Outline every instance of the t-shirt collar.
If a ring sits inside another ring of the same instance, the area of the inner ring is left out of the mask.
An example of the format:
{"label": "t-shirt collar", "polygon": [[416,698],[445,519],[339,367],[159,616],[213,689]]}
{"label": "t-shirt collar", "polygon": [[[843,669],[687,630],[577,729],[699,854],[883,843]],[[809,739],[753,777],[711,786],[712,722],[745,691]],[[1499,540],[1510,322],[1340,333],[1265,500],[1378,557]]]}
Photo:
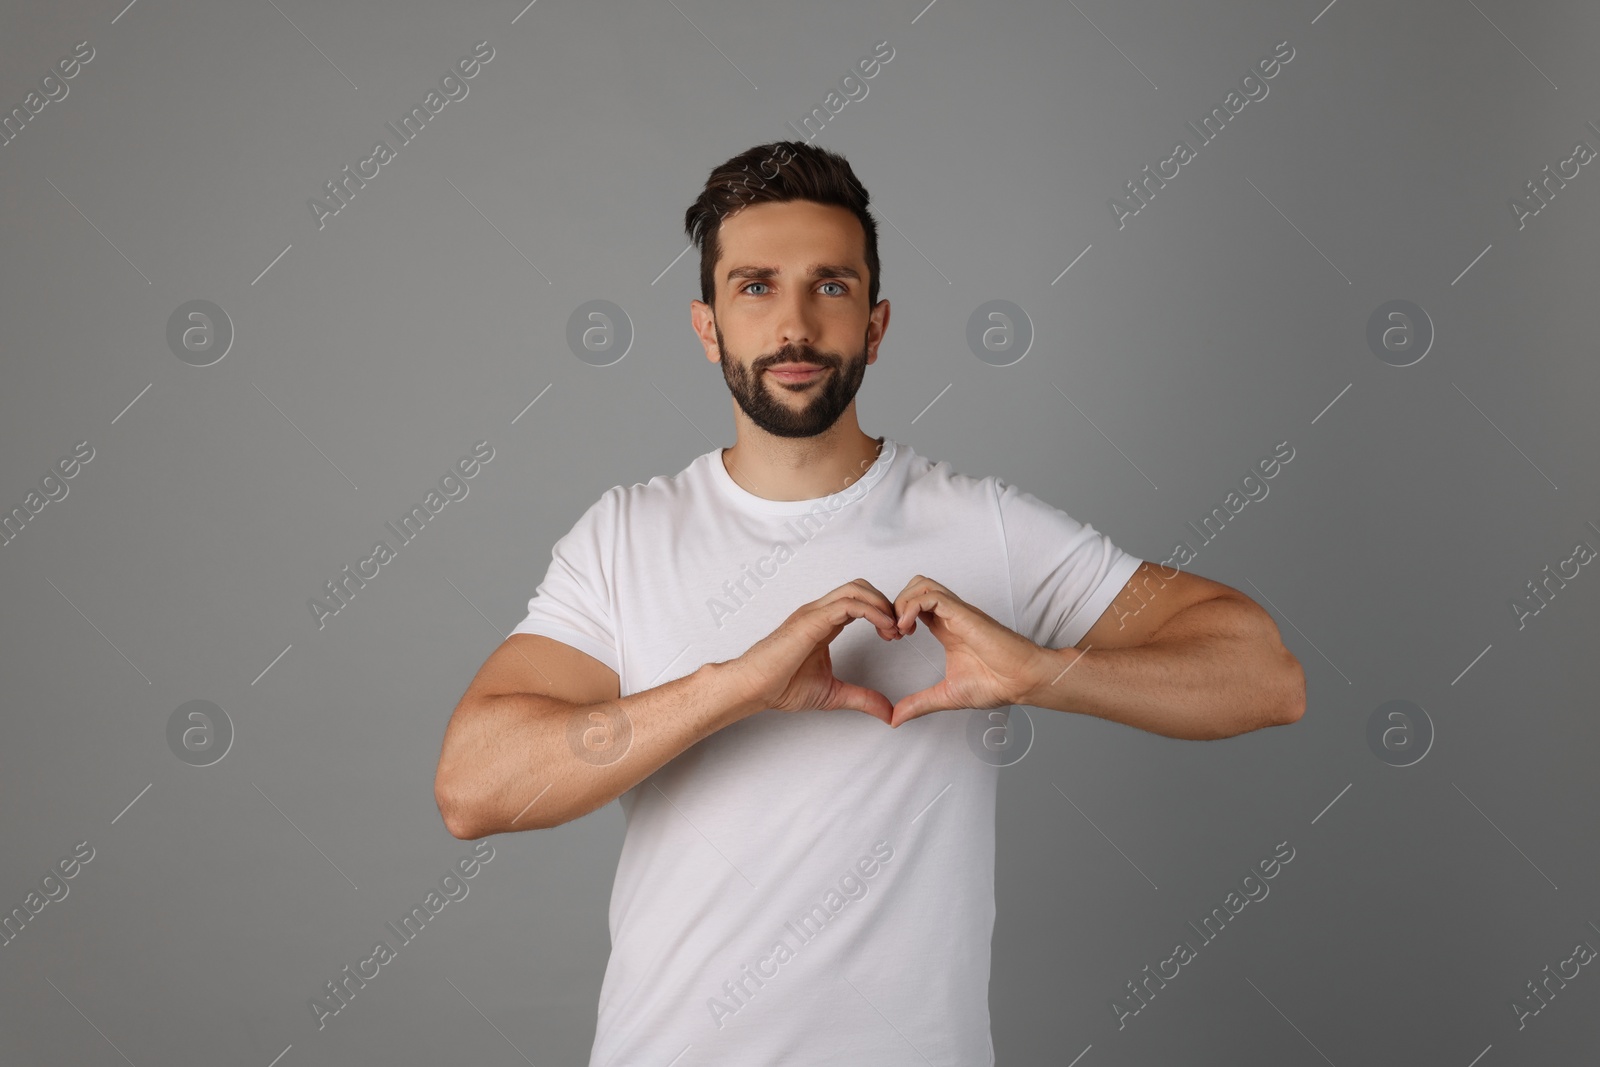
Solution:
{"label": "t-shirt collar", "polygon": [[742,510],[768,515],[790,515],[837,510],[861,498],[883,479],[899,451],[898,443],[885,435],[879,454],[873,463],[861,477],[839,491],[822,497],[799,500],[773,500],[758,496],[738,485],[728,472],[722,458],[724,449],[718,448],[705,455],[712,479],[720,488],[724,496]]}

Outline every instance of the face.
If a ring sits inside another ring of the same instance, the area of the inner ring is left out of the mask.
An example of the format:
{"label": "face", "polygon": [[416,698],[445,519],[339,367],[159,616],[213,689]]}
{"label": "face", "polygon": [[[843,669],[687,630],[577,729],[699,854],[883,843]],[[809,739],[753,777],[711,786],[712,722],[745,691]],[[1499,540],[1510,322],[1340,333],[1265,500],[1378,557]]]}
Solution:
{"label": "face", "polygon": [[[817,436],[831,428],[851,405],[887,324],[888,302],[869,310],[863,232],[859,221],[847,209],[805,201],[751,204],[725,219],[721,225],[715,314],[703,302],[695,301],[696,326],[711,358],[721,363],[724,379],[738,406],[755,425],[774,436],[796,438]],[[810,373],[789,374],[772,369],[787,364],[810,364]]]}

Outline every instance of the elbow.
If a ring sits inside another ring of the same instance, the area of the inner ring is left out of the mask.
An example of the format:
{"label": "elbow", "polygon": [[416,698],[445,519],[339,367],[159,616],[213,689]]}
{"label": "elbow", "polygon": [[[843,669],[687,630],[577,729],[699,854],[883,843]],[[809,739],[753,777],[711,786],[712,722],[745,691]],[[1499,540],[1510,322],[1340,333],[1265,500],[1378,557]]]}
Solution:
{"label": "elbow", "polygon": [[444,821],[447,831],[454,837],[460,840],[474,840],[488,835],[484,832],[479,830],[469,822],[463,821],[460,817],[449,814],[444,814]]}
{"label": "elbow", "polygon": [[1210,724],[1209,730],[1191,735],[1198,740],[1218,740],[1273,727],[1293,724],[1302,718],[1306,705],[1305,674],[1297,658],[1283,649],[1277,676],[1282,680],[1275,684],[1257,688],[1248,711],[1242,711],[1225,720],[1220,719]]}
{"label": "elbow", "polygon": [[442,772],[435,776],[435,801],[445,827],[452,836],[461,840],[473,840],[487,835],[488,831],[481,828],[471,805],[463,800],[458,791],[448,785]]}
{"label": "elbow", "polygon": [[1285,686],[1287,693],[1280,705],[1280,714],[1275,725],[1286,725],[1296,723],[1302,718],[1306,708],[1307,701],[1306,680],[1304,670],[1298,659],[1285,649],[1284,653],[1287,663],[1285,670],[1286,681]]}
{"label": "elbow", "polygon": [[542,819],[536,816],[533,810],[526,810],[510,820],[511,825],[503,825],[506,820],[505,815],[485,814],[487,807],[447,787],[442,777],[435,780],[435,801],[446,829],[454,837],[461,840],[474,840],[502,832],[546,829],[559,824],[549,818],[549,813]]}

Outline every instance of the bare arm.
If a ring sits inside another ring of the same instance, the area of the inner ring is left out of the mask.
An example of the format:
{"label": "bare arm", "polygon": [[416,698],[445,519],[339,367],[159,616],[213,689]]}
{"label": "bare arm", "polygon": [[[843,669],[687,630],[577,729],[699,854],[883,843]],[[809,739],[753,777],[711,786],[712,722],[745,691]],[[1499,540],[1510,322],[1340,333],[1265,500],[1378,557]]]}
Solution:
{"label": "bare arm", "polygon": [[558,826],[604,806],[702,738],[761,709],[740,695],[747,690],[730,685],[723,664],[707,663],[687,676],[620,698],[618,675],[595,658],[541,635],[513,634],[485,662],[451,717],[445,733],[435,784],[435,797],[448,830],[457,838],[470,839],[496,833]]}
{"label": "bare arm", "polygon": [[1306,678],[1298,659],[1284,647],[1276,623],[1262,607],[1236,589],[1203,577],[1143,561],[1116,598],[1074,648],[1046,650],[1043,679],[1024,701],[1039,707],[1090,714],[1177,739],[1217,739],[1300,720],[1306,705]]}
{"label": "bare arm", "polygon": [[1041,649],[1037,682],[1018,701],[1037,707],[1092,715],[1172,738],[1210,741],[1299,720],[1305,709],[1305,676],[1299,661],[1281,644],[1275,622],[1257,604],[1242,596],[1216,596],[1181,609],[1142,645],[1128,647]]}
{"label": "bare arm", "polygon": [[512,830],[554,827],[585,815],[621,795],[702,738],[764,709],[787,711],[856,709],[887,723],[892,706],[883,694],[835,678],[827,646],[853,619],[866,618],[886,641],[900,638],[887,596],[859,578],[801,606],[773,632],[732,661],[706,663],[687,676],[622,698],[617,673],[583,652],[541,635],[513,634],[484,662],[446,727],[435,783],[435,798],[449,832],[464,840]]}

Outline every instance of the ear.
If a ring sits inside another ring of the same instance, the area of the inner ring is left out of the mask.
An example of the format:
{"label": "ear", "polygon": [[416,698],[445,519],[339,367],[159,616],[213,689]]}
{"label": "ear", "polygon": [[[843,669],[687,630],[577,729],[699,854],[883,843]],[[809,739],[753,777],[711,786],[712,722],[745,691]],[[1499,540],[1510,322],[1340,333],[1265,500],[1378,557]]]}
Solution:
{"label": "ear", "polygon": [[691,319],[692,327],[703,346],[708,362],[720,363],[721,353],[717,343],[714,322],[714,312],[709,305],[697,299],[691,301]]}
{"label": "ear", "polygon": [[878,348],[886,331],[890,315],[890,305],[888,299],[881,299],[869,314],[869,320],[866,337],[867,357],[866,363],[874,364],[878,356]]}

